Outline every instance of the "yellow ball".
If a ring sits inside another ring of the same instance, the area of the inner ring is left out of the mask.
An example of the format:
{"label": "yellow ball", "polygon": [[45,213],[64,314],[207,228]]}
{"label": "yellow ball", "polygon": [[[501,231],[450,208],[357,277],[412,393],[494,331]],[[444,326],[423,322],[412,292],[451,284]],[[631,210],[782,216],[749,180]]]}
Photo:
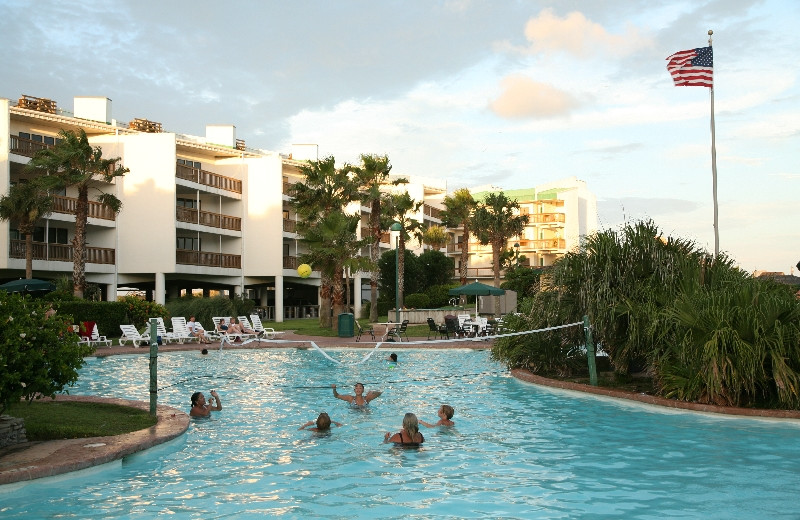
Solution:
{"label": "yellow ball", "polygon": [[307,264],[301,264],[297,269],[298,275],[302,278],[307,278],[311,275],[312,271],[312,268]]}

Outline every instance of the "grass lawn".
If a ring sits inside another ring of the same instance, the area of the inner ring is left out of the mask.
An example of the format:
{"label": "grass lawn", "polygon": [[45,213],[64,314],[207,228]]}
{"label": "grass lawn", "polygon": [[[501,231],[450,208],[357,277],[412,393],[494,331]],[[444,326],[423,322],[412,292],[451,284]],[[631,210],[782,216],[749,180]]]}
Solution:
{"label": "grass lawn", "polygon": [[[271,327],[278,331],[294,331],[298,334],[303,335],[325,337],[338,337],[335,319],[333,328],[328,329],[320,328],[318,319],[291,319],[280,323],[274,322],[264,323],[264,327]],[[422,325],[409,325],[407,329],[408,336],[411,338],[427,338],[429,329],[428,324]],[[358,321],[366,331],[369,327],[369,319],[359,319]],[[377,326],[375,332],[383,334],[383,326]],[[379,322],[384,322],[388,321],[387,316],[379,317]]]}
{"label": "grass lawn", "polygon": [[130,407],[104,403],[76,402],[42,400],[29,403],[23,402],[10,406],[6,413],[14,417],[24,418],[28,441],[37,441],[117,435],[144,429],[156,424],[156,419],[146,411]]}

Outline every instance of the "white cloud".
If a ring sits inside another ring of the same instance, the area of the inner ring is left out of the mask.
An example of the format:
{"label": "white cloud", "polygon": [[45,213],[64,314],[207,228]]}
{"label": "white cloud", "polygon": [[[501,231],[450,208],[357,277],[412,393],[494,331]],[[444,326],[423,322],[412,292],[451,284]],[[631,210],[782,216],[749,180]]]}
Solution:
{"label": "white cloud", "polygon": [[502,117],[511,119],[518,118],[546,118],[569,114],[579,105],[576,99],[568,93],[548,84],[535,81],[529,78],[521,76],[508,76],[501,81],[503,92],[494,100],[490,102],[489,107],[494,113]]}

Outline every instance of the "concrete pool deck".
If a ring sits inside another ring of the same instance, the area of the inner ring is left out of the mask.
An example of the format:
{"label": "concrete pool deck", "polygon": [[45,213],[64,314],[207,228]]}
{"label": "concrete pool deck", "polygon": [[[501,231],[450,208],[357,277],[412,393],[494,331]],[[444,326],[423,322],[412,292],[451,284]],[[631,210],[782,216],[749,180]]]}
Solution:
{"label": "concrete pool deck", "polygon": [[[158,423],[150,428],[117,436],[24,443],[0,449],[0,485],[26,481],[75,471],[110,462],[168,441],[181,435],[189,428],[190,418],[184,410],[158,405]],[[800,420],[800,411],[735,408],[674,401],[649,395],[544,378],[523,370],[512,370],[512,376],[529,383],[635,401],[649,404],[702,412],[766,418]],[[311,340],[321,347],[375,348],[376,343],[372,341],[355,342],[352,338],[302,336],[287,332],[279,339],[296,343],[262,341],[245,344],[225,344],[224,349],[283,348],[309,348]],[[433,348],[474,349],[478,350],[491,348],[493,340],[474,339],[444,342],[430,342],[413,338],[411,342],[384,343],[386,350],[399,350],[407,348]],[[149,402],[90,396],[57,396],[58,400],[106,402],[126,405],[149,410]],[[94,356],[129,354],[149,355],[149,347],[114,346],[109,348],[99,348]],[[204,344],[172,344],[159,347],[159,352],[213,350],[219,348],[219,343]]]}

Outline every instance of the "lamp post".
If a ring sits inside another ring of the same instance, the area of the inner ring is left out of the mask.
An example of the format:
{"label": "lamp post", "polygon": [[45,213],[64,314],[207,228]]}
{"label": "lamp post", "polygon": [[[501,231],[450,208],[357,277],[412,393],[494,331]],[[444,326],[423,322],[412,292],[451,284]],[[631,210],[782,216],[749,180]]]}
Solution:
{"label": "lamp post", "polygon": [[390,231],[394,232],[398,232],[395,242],[396,260],[395,294],[396,305],[395,306],[395,320],[398,324],[400,321],[400,312],[399,307],[400,303],[399,286],[399,238],[403,228],[401,224],[395,221],[390,227]]}
{"label": "lamp post", "polygon": [[514,247],[515,251],[515,261],[516,267],[519,267],[519,253],[520,245],[519,243],[515,243],[513,247]]}

